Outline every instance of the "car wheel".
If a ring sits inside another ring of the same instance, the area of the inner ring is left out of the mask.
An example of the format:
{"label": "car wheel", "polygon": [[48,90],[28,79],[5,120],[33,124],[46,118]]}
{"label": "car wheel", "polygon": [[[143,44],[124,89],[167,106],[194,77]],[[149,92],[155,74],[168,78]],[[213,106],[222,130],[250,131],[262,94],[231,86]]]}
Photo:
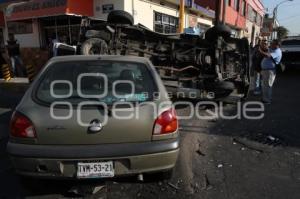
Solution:
{"label": "car wheel", "polygon": [[97,38],[90,38],[83,43],[81,47],[81,54],[84,55],[103,55],[108,53],[108,48],[107,44],[104,40]]}
{"label": "car wheel", "polygon": [[134,20],[132,16],[132,15],[125,11],[119,10],[115,10],[110,12],[107,18],[107,22],[113,24],[121,24],[132,25],[134,24]]}

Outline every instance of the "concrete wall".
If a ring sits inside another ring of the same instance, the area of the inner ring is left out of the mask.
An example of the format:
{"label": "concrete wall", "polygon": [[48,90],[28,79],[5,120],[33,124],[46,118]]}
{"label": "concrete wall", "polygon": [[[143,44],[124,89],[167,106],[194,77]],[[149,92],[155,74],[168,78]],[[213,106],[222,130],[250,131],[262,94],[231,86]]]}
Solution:
{"label": "concrete wall", "polygon": [[[178,6],[171,3],[165,1],[162,5],[162,1],[156,0],[148,1],[150,0],[94,0],[94,11],[95,17],[106,20],[108,14],[104,14],[102,10],[102,5],[109,4],[114,4],[114,10],[123,10],[133,15],[135,24],[141,23],[148,28],[152,30],[154,29],[154,12],[158,12],[177,17],[179,17],[179,13]],[[197,22],[205,24],[212,25],[212,20],[203,18],[197,17]],[[185,27],[189,27],[189,15],[191,14],[186,14],[184,19],[185,23]]]}
{"label": "concrete wall", "polygon": [[33,48],[39,48],[40,46],[39,32],[39,28],[38,24],[37,19],[33,19],[32,22],[33,29],[33,33],[27,34],[15,34],[15,38],[19,41],[21,49],[22,48],[30,47]]}
{"label": "concrete wall", "polygon": [[197,20],[198,23],[207,24],[205,25],[213,26],[213,20],[212,19],[202,18],[198,17]]}
{"label": "concrete wall", "polygon": [[154,11],[162,13],[173,16],[178,17],[179,15],[178,7],[175,5],[168,4],[162,5],[159,4],[159,1],[155,1],[149,2],[151,1],[137,0],[127,0],[126,2],[125,11],[129,12],[129,13],[133,14],[134,18],[134,23],[136,24],[140,23],[152,30],[153,30],[154,22]]}
{"label": "concrete wall", "polygon": [[[254,23],[248,20],[246,22],[246,30],[244,30],[244,34],[243,37],[247,37],[247,38],[249,42],[253,42],[253,44],[255,44],[257,39],[260,35],[261,27]],[[252,33],[254,29],[254,38],[252,38]]]}

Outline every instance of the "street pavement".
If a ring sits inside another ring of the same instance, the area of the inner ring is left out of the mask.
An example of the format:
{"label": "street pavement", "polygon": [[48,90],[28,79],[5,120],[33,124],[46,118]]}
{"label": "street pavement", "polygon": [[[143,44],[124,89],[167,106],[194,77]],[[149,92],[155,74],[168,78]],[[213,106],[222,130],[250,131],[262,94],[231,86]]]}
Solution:
{"label": "street pavement", "polygon": [[[8,122],[13,108],[20,99],[21,94],[9,93],[0,91],[0,187],[0,198],[108,198],[183,198],[218,199],[300,199],[300,134],[299,130],[300,114],[300,108],[299,104],[300,98],[300,70],[293,70],[279,75],[274,88],[274,99],[272,105],[267,105],[264,118],[260,120],[250,120],[244,119],[226,120],[219,118],[207,120],[200,120],[195,117],[180,121],[181,137],[181,150],[173,178],[167,181],[161,181],[156,175],[142,183],[131,178],[101,181],[63,181],[24,179],[15,175],[5,151],[5,146],[7,139]],[[232,102],[224,107],[226,114],[231,114],[235,112],[238,106]],[[178,109],[179,115],[189,115],[189,109],[183,107]],[[200,114],[206,114],[212,107],[201,107]],[[252,96],[248,100],[259,100]]]}

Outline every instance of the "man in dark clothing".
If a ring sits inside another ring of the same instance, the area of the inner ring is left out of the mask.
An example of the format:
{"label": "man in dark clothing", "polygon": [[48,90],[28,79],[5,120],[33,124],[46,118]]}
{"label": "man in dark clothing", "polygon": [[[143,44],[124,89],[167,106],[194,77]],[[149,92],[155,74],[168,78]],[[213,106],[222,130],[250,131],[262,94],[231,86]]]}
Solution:
{"label": "man in dark clothing", "polygon": [[20,56],[20,48],[19,43],[15,39],[14,34],[10,33],[9,35],[9,39],[7,42],[7,49],[9,57],[10,57],[13,74],[16,76],[25,77],[25,73],[26,73],[23,63],[23,62]]}
{"label": "man in dark clothing", "polygon": [[263,40],[258,40],[258,42],[257,44],[254,48],[252,59],[252,65],[254,70],[255,82],[255,86],[254,93],[255,95],[259,95],[261,92],[261,63],[264,57],[263,54],[260,53],[259,48],[264,49],[267,51],[267,40],[265,39],[261,39]]}

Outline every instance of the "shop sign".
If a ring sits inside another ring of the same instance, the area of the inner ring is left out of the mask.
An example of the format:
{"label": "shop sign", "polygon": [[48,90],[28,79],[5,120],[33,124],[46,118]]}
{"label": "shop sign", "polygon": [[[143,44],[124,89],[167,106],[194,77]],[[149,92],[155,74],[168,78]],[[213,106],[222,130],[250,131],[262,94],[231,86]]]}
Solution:
{"label": "shop sign", "polygon": [[16,13],[28,11],[31,11],[45,9],[55,8],[65,6],[67,5],[67,0],[42,0],[44,1],[39,1],[27,2],[19,5],[15,5],[12,10],[11,13],[11,14]]}
{"label": "shop sign", "polygon": [[112,11],[113,9],[114,11],[114,5],[112,4],[106,4],[102,5],[102,12],[104,13],[108,13]]}

